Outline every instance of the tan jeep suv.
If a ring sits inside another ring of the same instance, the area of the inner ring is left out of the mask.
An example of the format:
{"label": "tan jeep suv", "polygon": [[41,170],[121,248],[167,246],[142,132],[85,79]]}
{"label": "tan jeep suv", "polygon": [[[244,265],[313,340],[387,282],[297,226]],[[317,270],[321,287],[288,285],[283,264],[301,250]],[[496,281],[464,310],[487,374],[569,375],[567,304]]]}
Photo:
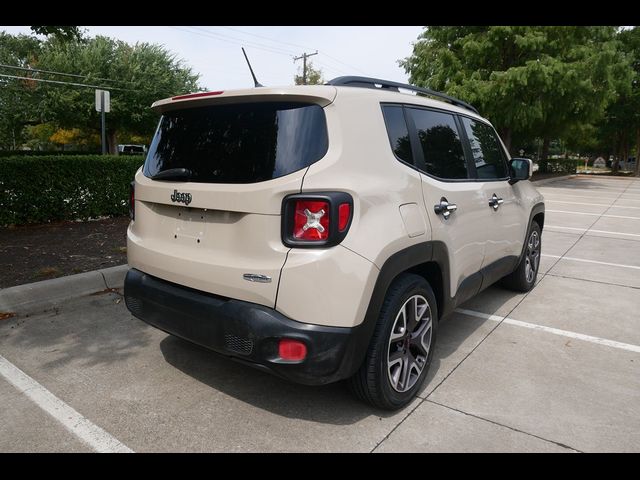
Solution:
{"label": "tan jeep suv", "polygon": [[407,404],[421,387],[432,359],[438,323],[458,305],[500,279],[508,287],[525,292],[534,285],[539,264],[544,213],[543,199],[530,182],[531,160],[510,158],[494,128],[467,103],[431,90],[365,77],[339,77],[324,85],[209,92],[178,96],[156,102],[152,107],[162,115],[147,156],[132,185],[128,251],[129,270],[125,283],[126,304],[133,315],[158,328],[253,366],[299,383],[322,384],[347,379],[357,396],[381,408],[395,409]]}

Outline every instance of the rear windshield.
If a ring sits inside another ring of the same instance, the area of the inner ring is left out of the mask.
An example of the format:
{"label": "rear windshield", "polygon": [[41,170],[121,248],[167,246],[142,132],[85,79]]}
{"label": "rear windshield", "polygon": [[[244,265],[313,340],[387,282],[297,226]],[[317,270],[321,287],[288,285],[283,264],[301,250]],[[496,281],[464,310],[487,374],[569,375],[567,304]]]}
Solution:
{"label": "rear windshield", "polygon": [[149,150],[144,167],[144,175],[152,178],[159,173],[171,169],[188,169],[188,181],[210,183],[250,183],[261,182],[286,175],[306,167],[323,157],[329,147],[324,109],[315,104],[276,102],[211,106],[171,111],[163,114]]}

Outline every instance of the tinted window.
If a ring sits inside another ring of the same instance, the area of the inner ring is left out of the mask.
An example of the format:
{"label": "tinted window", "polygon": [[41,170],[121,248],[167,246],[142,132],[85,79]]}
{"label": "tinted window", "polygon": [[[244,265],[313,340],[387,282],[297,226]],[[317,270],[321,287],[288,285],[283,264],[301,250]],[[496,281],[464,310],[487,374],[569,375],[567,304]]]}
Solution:
{"label": "tinted window", "polygon": [[167,169],[186,168],[192,172],[189,181],[212,183],[255,183],[283,176],[306,167],[324,156],[328,147],[326,122],[323,109],[317,105],[294,103],[272,102],[201,107],[172,111],[163,114],[148,153],[143,172],[149,178]]}
{"label": "tinted window", "polygon": [[485,124],[463,116],[463,123],[470,142],[471,149],[477,172],[478,178],[485,179],[494,179],[507,177],[507,170],[505,154],[493,128]]}
{"label": "tinted window", "polygon": [[453,116],[449,114],[421,109],[408,109],[414,121],[422,148],[426,165],[426,172],[436,177],[444,179],[463,179],[468,178],[467,167],[459,134]]}
{"label": "tinted window", "polygon": [[413,164],[413,160],[408,131],[404,115],[402,106],[384,106],[383,110],[385,122],[392,150],[397,157],[405,162]]}

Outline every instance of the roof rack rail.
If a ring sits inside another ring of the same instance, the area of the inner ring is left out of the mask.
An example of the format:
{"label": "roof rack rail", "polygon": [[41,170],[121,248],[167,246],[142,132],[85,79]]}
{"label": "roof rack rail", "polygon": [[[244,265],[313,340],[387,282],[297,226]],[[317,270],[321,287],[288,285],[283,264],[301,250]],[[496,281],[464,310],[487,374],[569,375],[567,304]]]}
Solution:
{"label": "roof rack rail", "polygon": [[367,88],[377,88],[398,91],[402,88],[408,90],[438,98],[457,106],[470,110],[475,113],[479,114],[478,110],[471,105],[463,101],[439,92],[429,89],[415,86],[408,84],[367,77],[357,76],[339,76],[325,83],[328,85],[337,86],[349,86]]}

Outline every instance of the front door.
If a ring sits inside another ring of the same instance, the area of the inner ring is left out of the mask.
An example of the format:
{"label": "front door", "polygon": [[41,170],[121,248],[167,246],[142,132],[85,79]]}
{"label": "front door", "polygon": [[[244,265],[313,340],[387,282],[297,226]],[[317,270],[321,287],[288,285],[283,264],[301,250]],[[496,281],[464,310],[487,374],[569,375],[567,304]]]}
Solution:
{"label": "front door", "polygon": [[484,253],[484,259],[482,267],[486,269],[489,277],[494,280],[510,272],[522,248],[524,225],[518,198],[514,193],[514,189],[509,183],[509,173],[506,153],[495,131],[490,125],[468,117],[460,117],[470,146],[472,159],[477,173],[478,183],[483,195],[483,208],[489,213],[485,227],[486,235],[486,245]]}
{"label": "front door", "polygon": [[491,213],[485,207],[483,185],[473,180],[465,158],[461,137],[455,117],[449,113],[417,107],[406,107],[407,118],[416,148],[417,165],[420,165],[425,206],[428,213],[432,229],[432,239],[445,245],[448,252],[450,279],[450,295],[460,301],[475,294],[480,286],[480,276],[475,274],[480,270],[483,261],[487,231],[486,224]]}

